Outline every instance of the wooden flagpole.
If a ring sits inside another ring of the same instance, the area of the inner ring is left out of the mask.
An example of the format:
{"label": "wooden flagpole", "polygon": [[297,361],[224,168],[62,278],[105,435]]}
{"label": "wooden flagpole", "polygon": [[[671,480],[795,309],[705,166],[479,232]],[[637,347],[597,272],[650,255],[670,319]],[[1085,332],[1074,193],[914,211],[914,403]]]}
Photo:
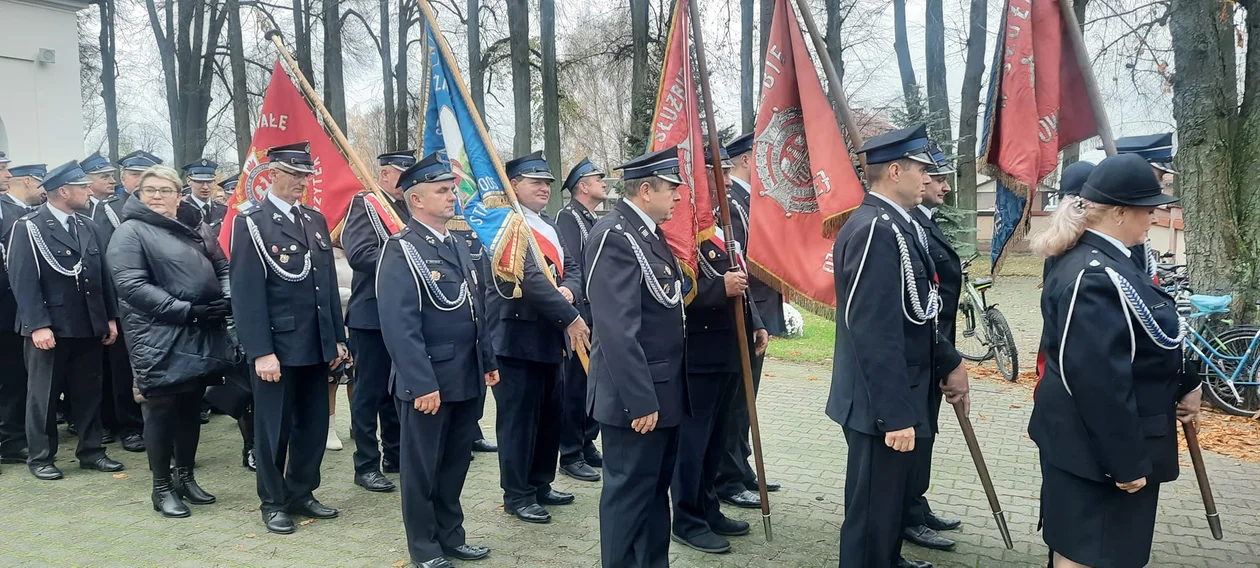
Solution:
{"label": "wooden flagpole", "polygon": [[[720,215],[726,243],[726,251],[733,271],[739,270],[739,264],[736,260],[738,251],[734,238],[726,188],[726,175],[721,166],[720,149],[708,72],[697,0],[687,0],[697,60],[697,70],[700,78],[705,108],[708,146],[719,202]],[[741,297],[729,298],[735,317],[735,326],[747,407],[749,416],[753,455],[755,463],[763,524],[767,542],[773,541],[770,506],[767,488],[762,448],[752,375],[744,302],[748,300],[746,291]]]}
{"label": "wooden flagpole", "polygon": [[[828,83],[828,92],[833,100],[849,140],[850,146],[854,152],[861,148],[864,142],[842,86],[837,70],[814,20],[807,0],[796,0],[797,10],[801,15],[824,70]],[[866,158],[864,153],[857,155],[864,173],[866,170]]]}
{"label": "wooden flagpole", "polygon": [[[370,175],[370,171],[354,151],[338,125],[302,72],[299,66],[283,42],[281,34],[278,30],[273,29],[265,33],[265,37],[273,43],[286,64],[288,72],[296,77],[309,107],[321,117],[326,130],[332,137],[333,142],[348,161],[352,170],[365,189],[376,194],[384,203],[388,203],[380,188]],[[401,227],[405,225],[392,208],[386,206],[385,210],[397,226]],[[344,216],[341,223],[332,232],[339,236],[340,230],[344,223]],[[334,241],[340,240],[330,234]]]}
{"label": "wooden flagpole", "polygon": [[1073,0],[1059,0],[1064,27],[1069,36],[1077,62],[1081,72],[1085,87],[1094,115],[1100,138],[1107,156],[1111,156],[1117,154],[1117,148],[1095,76],[1092,71],[1092,67],[1079,22],[1075,12]]}
{"label": "wooden flagpole", "polygon": [[[449,46],[440,30],[428,0],[419,0],[418,2],[428,26],[434,36],[437,45],[445,60],[449,62],[455,61]],[[487,147],[509,202],[517,214],[523,215],[520,211],[520,205],[514,190],[506,176],[504,165],[493,147]],[[526,226],[525,233],[527,237],[528,252],[533,255],[540,270],[553,285],[557,285],[555,279],[546,268],[545,261],[532,230]],[[456,85],[465,101],[471,104],[472,98],[457,66],[451,65],[447,67],[453,75]],[[488,133],[479,113],[474,109],[469,113],[481,138],[489,143]],[[589,372],[589,355],[585,347],[574,345],[573,348],[585,370]]]}

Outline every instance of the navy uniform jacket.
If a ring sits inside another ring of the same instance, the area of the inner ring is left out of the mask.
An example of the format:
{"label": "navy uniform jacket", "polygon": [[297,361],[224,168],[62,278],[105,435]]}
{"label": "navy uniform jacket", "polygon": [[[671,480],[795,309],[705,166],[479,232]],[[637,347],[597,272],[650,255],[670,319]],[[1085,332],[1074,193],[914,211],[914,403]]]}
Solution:
{"label": "navy uniform jacket", "polygon": [[1039,446],[1042,458],[1064,471],[1098,482],[1129,482],[1145,476],[1149,482],[1168,482],[1179,476],[1175,403],[1199,385],[1198,376],[1182,373],[1182,348],[1165,349],[1154,342],[1107,272],[1109,268],[1129,283],[1165,335],[1177,336],[1178,316],[1174,299],[1153,284],[1142,270],[1116,246],[1096,234],[1085,232],[1077,244],[1049,265],[1042,292],[1043,340],[1046,350],[1045,372],[1035,395],[1036,403],[1029,423],[1029,435]]}
{"label": "navy uniform jacket", "polygon": [[200,221],[210,227],[214,235],[218,235],[227,210],[227,205],[212,199],[206,204],[210,206],[210,214],[207,216],[204,211],[194,202],[191,196],[187,196],[183,200],[197,208]]}
{"label": "navy uniform jacket", "polygon": [[[749,218],[751,199],[750,192],[738,182],[733,182],[728,192],[728,202],[731,214],[732,231],[744,254],[747,254],[748,245]],[[766,302],[773,301],[780,305],[783,301],[781,294],[773,288],[750,275],[749,282],[749,296],[755,302]],[[782,318],[781,314],[775,313],[777,317]]]}
{"label": "navy uniform jacket", "polygon": [[[591,301],[594,324],[587,399],[588,414],[601,423],[628,428],[634,419],[659,411],[657,427],[675,427],[691,408],[686,384],[685,321],[678,264],[667,244],[648,230],[643,219],[623,200],[593,226],[586,254],[589,276],[587,291]],[[677,295],[677,306],[668,307],[657,300],[649,290],[645,277],[654,279],[668,293]],[[630,240],[637,244],[649,269],[645,271],[633,251]]]}
{"label": "navy uniform jacket", "polygon": [[[479,298],[484,302],[487,282],[492,278],[489,267],[492,260],[486,250],[475,231],[471,229],[463,230],[448,229],[451,233],[463,240],[469,252],[469,257],[477,274],[475,290]],[[482,319],[484,320],[485,311],[482,311]]]}
{"label": "navy uniform jacket", "polygon": [[113,234],[121,222],[123,205],[133,196],[125,191],[97,203],[90,216],[91,220],[97,225],[103,238],[103,242],[106,247]]}
{"label": "navy uniform jacket", "polygon": [[[869,193],[838,234],[833,250],[835,284],[837,295],[836,340],[833,375],[827,413],[836,423],[871,436],[914,426],[916,437],[929,437],[935,432],[939,405],[929,404],[939,396],[939,386],[933,374],[936,366],[955,367],[960,359],[956,352],[937,335],[933,322],[917,323],[905,315],[914,316],[903,280],[902,263],[895,233],[899,230],[906,244],[920,305],[927,310],[929,291],[936,273],[928,252],[918,240],[914,226],[887,202]],[[938,356],[947,358],[945,363],[937,363]]]}
{"label": "navy uniform jacket", "polygon": [[[938,282],[938,289],[941,299],[941,308],[937,328],[942,340],[954,346],[956,340],[956,320],[962,286],[962,277],[961,260],[946,236],[939,226],[917,206],[910,213],[922,226],[927,233],[930,255],[936,270]],[[935,378],[942,379],[961,362],[950,357],[937,357]],[[943,368],[952,362],[953,366]]]}
{"label": "navy uniform jacket", "polygon": [[[382,245],[390,236],[382,222],[379,231],[366,209],[371,206],[363,200],[369,192],[364,191],[356,195],[352,200],[347,211],[341,236],[341,243],[345,251],[347,260],[352,269],[351,296],[346,309],[346,324],[349,328],[375,330],[381,328],[376,301],[376,279],[377,263]],[[387,198],[386,200],[404,222],[411,217],[405,208]]]}
{"label": "navy uniform jacket", "polygon": [[10,235],[17,220],[30,212],[29,208],[15,203],[8,197],[0,196],[0,243],[2,247],[4,257],[0,259],[0,329],[12,331],[17,331],[17,305],[11,287],[8,275],[7,264],[4,260],[7,256],[11,242]]}
{"label": "navy uniform jacket", "polygon": [[[566,300],[539,269],[533,253],[525,252],[524,278],[519,286],[522,297],[511,298],[515,284],[496,280],[487,292],[487,310],[495,355],[559,365],[567,354],[567,337],[565,331],[580,315],[575,306]],[[583,300],[582,272],[574,256],[578,249],[568,244],[561,238],[564,255],[564,276],[556,283],[569,289],[578,304]]]}
{"label": "navy uniform jacket", "polygon": [[[735,326],[735,315],[725,291],[725,283],[722,275],[730,270],[731,260],[724,249],[707,239],[699,247],[701,274],[697,275],[697,294],[686,308],[688,331],[686,339],[687,351],[687,370],[691,373],[740,373],[742,369]],[[746,297],[741,299],[750,336],[752,331],[765,329],[754,303]],[[709,274],[703,264],[707,263],[717,275]]]}
{"label": "navy uniform jacket", "polygon": [[[583,205],[575,199],[570,199],[569,203],[564,206],[556,215],[554,224],[558,229],[559,234],[566,247],[572,246],[576,248],[572,254],[583,275],[587,273],[585,262],[585,247],[590,232],[597,220],[596,216]],[[589,298],[584,297],[577,304],[580,315],[589,325],[591,321],[591,313]]]}
{"label": "navy uniform jacket", "polygon": [[[117,306],[114,289],[104,266],[104,240],[88,218],[80,214],[73,215],[78,235],[77,242],[49,210],[49,205],[45,204],[17,221],[12,230],[8,260],[9,279],[17,304],[18,324],[17,331],[27,337],[40,328],[50,327],[56,337],[82,338],[103,337],[108,334],[108,322],[117,317]],[[36,230],[56,263],[63,269],[71,269],[81,261],[83,269],[77,277],[64,275],[55,270],[37,247]]]}
{"label": "navy uniform jacket", "polygon": [[[437,239],[430,229],[412,219],[403,231],[387,240],[382,251],[377,276],[381,331],[394,364],[390,379],[390,390],[399,400],[410,401],[438,390],[444,403],[476,399],[485,393],[484,374],[497,368],[482,316],[482,301],[475,292],[479,277],[463,239],[451,234],[447,238],[454,238],[455,251]],[[467,297],[456,307],[436,304],[429,286],[420,273],[412,271],[425,270],[446,300],[453,302],[460,298],[461,287],[467,286]],[[404,251],[402,242],[410,243],[420,258],[416,266]]]}
{"label": "navy uniform jacket", "polygon": [[[240,343],[251,361],[274,352],[282,366],[301,366],[327,363],[337,357],[336,343],[345,342],[345,332],[332,251],[325,218],[317,210],[301,205],[300,210],[305,232],[292,222],[268,199],[264,198],[260,203],[247,206],[236,216],[232,230],[230,273],[232,307]],[[277,274],[264,258],[291,274],[301,273],[308,249],[311,257],[311,270],[301,281],[291,282]],[[249,232],[246,219],[254,220],[261,238],[262,251],[258,250]]]}

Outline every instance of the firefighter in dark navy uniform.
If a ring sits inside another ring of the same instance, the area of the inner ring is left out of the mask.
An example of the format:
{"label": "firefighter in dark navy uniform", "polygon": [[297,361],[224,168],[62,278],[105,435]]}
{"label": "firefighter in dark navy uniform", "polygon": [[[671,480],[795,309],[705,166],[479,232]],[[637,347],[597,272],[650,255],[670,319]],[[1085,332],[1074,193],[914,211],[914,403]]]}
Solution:
{"label": "firefighter in dark navy uniform", "polygon": [[489,548],[466,544],[460,497],[468,469],[485,387],[498,383],[498,372],[482,314],[482,299],[477,296],[478,267],[474,264],[464,241],[446,229],[446,222],[454,217],[456,196],[450,165],[435,152],[404,171],[398,184],[410,213],[406,227],[386,241],[382,249],[376,281],[381,332],[394,364],[388,385],[401,426],[400,456],[403,516],[411,558],[419,568],[444,568],[453,566],[448,559],[475,560],[489,555]]}
{"label": "firefighter in dark navy uniform", "polygon": [[[908,212],[920,203],[924,186],[931,181],[927,171],[935,166],[923,124],[870,138],[860,152],[866,153],[870,192],[842,228],[833,247],[837,303],[835,363],[826,414],[842,426],[849,450],[845,487],[845,519],[840,532],[840,567],[924,567],[932,564],[900,557],[905,501],[910,498],[912,473],[936,428],[939,407],[932,405],[941,390],[950,402],[968,408],[967,373],[957,352],[937,334],[936,325],[942,302],[935,281],[938,277],[930,255],[927,232]],[[951,369],[939,383],[935,368]]]}
{"label": "firefighter in dark navy uniform", "polygon": [[[922,203],[909,211],[912,217],[926,231],[929,253],[936,269],[941,305],[937,326],[942,339],[953,345],[955,341],[955,323],[962,286],[961,260],[946,235],[934,220],[935,209],[944,204],[945,196],[951,190],[947,177],[955,172],[940,148],[933,146],[932,156],[937,165],[929,169],[930,183],[924,186]],[[933,512],[925,497],[930,483],[933,437],[921,440],[924,447],[916,453],[920,460],[910,478],[911,484],[906,500],[904,539],[921,547],[950,551],[956,544],[953,540],[939,535],[937,531],[954,530],[961,526],[961,521],[939,517]],[[943,358],[938,358],[933,377],[943,381],[952,369],[938,366],[949,362]],[[939,408],[941,399],[939,390],[930,402],[931,407]]]}
{"label": "firefighter in dark navy uniform", "polygon": [[191,192],[184,200],[192,204],[199,212],[201,222],[209,226],[214,234],[218,236],[227,209],[226,205],[217,201],[212,198],[218,164],[211,160],[203,158],[181,167]]}
{"label": "firefighter in dark navy uniform", "polygon": [[[458,238],[463,239],[469,251],[470,257],[477,271],[478,277],[475,283],[475,292],[480,298],[485,298],[486,284],[491,278],[489,271],[490,255],[476,233],[471,227],[462,212],[462,208],[457,204],[456,217],[449,222],[447,228]],[[473,452],[492,453],[499,451],[496,443],[487,439],[479,422],[476,437],[471,448]],[[486,393],[482,392],[479,404],[484,410]]]}
{"label": "firefighter in dark navy uniform", "polygon": [[86,217],[77,213],[88,203],[88,179],[77,162],[71,161],[48,172],[41,183],[48,193],[48,202],[16,222],[9,240],[8,261],[9,278],[17,305],[19,333],[28,338],[24,348],[28,380],[26,431],[29,448],[28,468],[40,480],[61,479],[62,473],[54,464],[57,448],[55,413],[56,396],[64,391],[69,398],[80,436],[75,454],[83,468],[109,472],[122,471],[124,465],[108,458],[102,445],[101,402],[101,365],[103,345],[113,344],[118,337],[116,323],[116,298],[104,266],[104,250],[102,237]]}
{"label": "firefighter in dark navy uniform", "polygon": [[[496,431],[499,441],[500,474],[506,511],[529,523],[548,523],[552,517],[545,506],[573,503],[574,495],[553,489],[559,454],[560,395],[561,367],[570,347],[586,349],[589,345],[589,329],[574,305],[583,298],[582,271],[574,256],[579,247],[565,243],[550,220],[540,214],[550,197],[550,182],[555,180],[541,151],[506,162],[505,169],[538,249],[526,252],[523,280],[518,284],[496,280],[487,292],[487,312],[502,380],[494,389],[497,408]],[[550,271],[554,285],[541,270]]]}
{"label": "firefighter in dark navy uniform", "polygon": [[[601,474],[594,468],[602,467],[602,455],[593,443],[598,434],[598,423],[586,414],[587,373],[577,355],[571,352],[566,359],[563,382],[563,415],[560,436],[560,471],[573,478],[585,481],[598,481]],[[584,157],[571,169],[562,186],[570,192],[571,200],[556,213],[555,224],[564,242],[575,248],[574,257],[585,274],[584,258],[585,244],[590,231],[596,220],[593,209],[607,200],[607,183],[603,180],[605,172]],[[585,321],[590,322],[590,304],[584,297],[577,305],[580,314]]]}
{"label": "firefighter in dark navy uniform", "polygon": [[601,555],[603,568],[644,568],[668,565],[671,523],[669,490],[679,452],[679,425],[690,410],[686,383],[684,294],[679,266],[658,225],[671,218],[675,204],[681,199],[677,146],[644,155],[621,166],[626,189],[614,209],[593,225],[586,250],[592,318],[595,328],[588,385],[588,413],[600,423],[604,450],[603,487],[599,507]]}
{"label": "firefighter in dark navy uniform", "polygon": [[1034,239],[1034,249],[1056,260],[1049,266],[1040,300],[1047,362],[1027,431],[1040,450],[1042,481],[1040,497],[1043,539],[1050,548],[1052,567],[1135,568],[1148,565],[1161,485],[1179,477],[1177,421],[1195,425],[1200,404],[1200,381],[1196,373],[1182,373],[1184,328],[1173,298],[1152,283],[1132,259],[1130,248],[1143,242],[1153,208],[1178,201],[1165,193],[1140,156],[1122,154],[1100,161],[1081,189],[1080,198],[1055,210],[1048,229]]}
{"label": "firefighter in dark navy uniform", "polygon": [[[405,224],[410,214],[403,200],[403,188],[398,185],[401,174],[416,163],[415,150],[405,150],[378,155],[380,170],[378,182],[385,195],[383,200],[374,192],[364,191],[354,196],[348,208],[341,237],[347,260],[353,272],[351,295],[346,312],[346,324],[349,329],[350,345],[357,371],[351,401],[351,425],[356,447],[354,455],[355,484],[369,491],[382,492],[395,490],[394,484],[384,476],[382,470],[399,473],[399,418],[387,386],[392,363],[380,330],[381,325],[377,310],[376,271],[381,248],[391,235],[388,225],[390,210]],[[380,432],[379,446],[377,436],[378,428]]]}
{"label": "firefighter in dark navy uniform", "polygon": [[[1157,181],[1164,187],[1165,180],[1178,174],[1172,165],[1174,159],[1173,146],[1173,133],[1165,133],[1122,137],[1115,140],[1118,154],[1134,154],[1144,159],[1149,165]],[[1134,253],[1131,258],[1153,281],[1156,277],[1159,260],[1147,237],[1142,242],[1129,249]]]}
{"label": "firefighter in dark navy uniform", "polygon": [[[686,308],[688,324],[687,345],[687,382],[693,413],[683,418],[679,428],[679,456],[671,486],[674,516],[672,539],[697,550],[710,553],[727,552],[731,545],[726,536],[742,536],[751,530],[747,522],[729,518],[721,512],[715,483],[719,464],[727,449],[729,418],[738,384],[743,381],[734,311],[731,306],[731,298],[740,298],[754,352],[764,353],[768,338],[754,303],[748,295],[748,276],[741,263],[727,255],[722,230],[718,227],[716,235],[698,245],[697,293]],[[731,164],[726,149],[719,148],[723,168],[730,170]],[[716,188],[712,166],[708,166],[708,187]],[[714,188],[711,192],[713,200],[721,198]]]}
{"label": "firefighter in dark navy uniform", "polygon": [[299,201],[315,171],[307,142],[269,148],[267,156],[271,171],[271,187],[261,202],[248,204],[233,221],[230,272],[233,312],[239,340],[254,373],[255,450],[257,484],[262,520],[269,531],[287,535],[295,531],[292,514],[319,519],[337,518],[338,510],[321,504],[312,494],[320,484],[320,465],[324,454],[328,421],[327,374],[346,356],[345,334],[330,236],[324,216]]}
{"label": "firefighter in dark navy uniform", "polygon": [[[23,353],[24,339],[16,328],[17,310],[16,302],[11,288],[5,263],[0,260],[0,364],[6,371],[0,375],[0,464],[25,464],[28,454],[25,430],[25,410],[27,386],[27,377]],[[10,231],[18,219],[28,213],[29,209],[24,203],[20,205],[10,200],[7,193],[11,188],[13,175],[9,170],[10,159],[0,150],[0,191],[5,192],[0,197],[0,259],[7,253]]]}

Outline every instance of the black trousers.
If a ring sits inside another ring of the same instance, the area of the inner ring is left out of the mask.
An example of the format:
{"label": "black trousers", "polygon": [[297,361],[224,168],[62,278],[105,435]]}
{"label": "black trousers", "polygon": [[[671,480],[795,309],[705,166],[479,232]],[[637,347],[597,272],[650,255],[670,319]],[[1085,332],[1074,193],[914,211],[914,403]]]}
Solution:
{"label": "black trousers", "polygon": [[312,498],[312,493],[320,484],[320,467],[325,450],[329,416],[328,393],[328,366],[324,364],[303,366],[281,366],[280,382],[265,382],[253,373],[253,393],[254,397],[256,478],[262,513],[268,513],[284,509]]}
{"label": "black trousers", "polygon": [[563,382],[563,413],[560,437],[560,465],[567,465],[585,461],[585,450],[594,448],[593,442],[598,435],[599,429],[598,423],[588,415],[586,406],[587,386],[587,374],[578,357],[572,356],[566,359]]}
{"label": "black trousers", "polygon": [[30,456],[27,465],[34,467],[53,464],[56,456],[58,436],[55,417],[56,398],[63,390],[71,402],[72,418],[79,431],[76,457],[83,463],[90,463],[106,455],[101,442],[103,432],[100,413],[101,395],[101,356],[103,346],[99,338],[79,338],[57,337],[55,348],[47,350],[37,349],[29,338],[25,338],[24,352],[28,377],[28,390],[26,402],[26,433]]}
{"label": "black trousers", "polygon": [[[725,449],[719,463],[716,484],[718,495],[728,497],[746,490],[755,492],[758,490],[756,473],[749,463],[752,452],[749,440],[751,427],[745,391],[742,375],[737,382],[735,392],[731,400],[725,444]],[[764,354],[760,356],[750,353],[751,370],[755,397],[758,391],[765,359]],[[749,344],[751,349],[753,344],[751,340]]]}
{"label": "black trousers", "polygon": [[102,361],[103,370],[102,389],[102,418],[104,427],[120,436],[141,433],[144,429],[143,416],[140,406],[135,400],[133,392],[134,376],[122,330],[119,324],[119,334],[116,341],[111,346],[105,346]]}
{"label": "black trousers", "polygon": [[903,515],[903,525],[907,527],[913,527],[926,524],[926,516],[933,514],[926,498],[926,493],[930,485],[932,454],[935,437],[916,439],[916,462],[910,475],[908,493],[905,500],[905,507]]}
{"label": "black trousers", "polygon": [[606,568],[667,568],[670,543],[670,504],[669,491],[675,468],[679,447],[678,427],[658,428],[646,434],[640,434],[631,429],[602,424],[604,453],[603,486],[599,507],[599,516],[602,566]]}
{"label": "black trousers", "polygon": [[672,480],[671,491],[674,515],[673,533],[684,538],[691,538],[711,532],[711,524],[722,519],[715,484],[718,466],[723,455],[727,453],[727,432],[731,402],[741,375],[737,373],[691,373],[689,379],[693,411],[691,416],[684,416],[678,428],[678,459]]}
{"label": "black trousers", "polygon": [[413,401],[395,399],[395,409],[401,425],[400,478],[403,517],[411,559],[418,564],[443,556],[443,549],[450,550],[465,544],[464,518],[460,498],[471,460],[471,446],[477,435],[476,420],[481,416],[479,398],[455,402],[444,400],[436,414],[431,415],[415,410]]}
{"label": "black trousers", "polygon": [[194,468],[201,427],[199,415],[205,388],[199,388],[193,391],[168,395],[148,396],[141,406],[143,414],[146,449],[150,470],[154,479],[164,479],[170,476],[170,463],[173,454],[176,467]]}
{"label": "black trousers", "polygon": [[883,435],[873,436],[845,427],[844,433],[848,447],[848,459],[845,482],[845,514],[840,537],[840,568],[860,568],[896,566],[900,556],[905,500],[909,497],[910,478],[922,451],[921,439],[916,439],[915,449],[910,452],[899,452],[887,446]]}
{"label": "black trousers", "polygon": [[27,447],[25,424],[27,397],[27,373],[23,350],[25,339],[19,334],[11,332],[0,332],[0,457],[16,456]]}
{"label": "black trousers", "polygon": [[498,437],[501,486],[504,492],[504,505],[510,511],[536,503],[538,496],[548,493],[555,478],[558,461],[561,409],[559,365],[534,362],[508,357],[498,357],[501,382],[493,387],[497,405],[496,432]]}
{"label": "black trousers", "polygon": [[[353,458],[356,475],[381,470],[382,448],[384,460],[395,464],[399,464],[399,417],[395,404],[395,398],[389,392],[388,387],[392,361],[379,330],[349,329],[350,346],[357,369],[351,402],[351,431],[356,447]],[[380,447],[377,438],[378,425],[380,432]]]}

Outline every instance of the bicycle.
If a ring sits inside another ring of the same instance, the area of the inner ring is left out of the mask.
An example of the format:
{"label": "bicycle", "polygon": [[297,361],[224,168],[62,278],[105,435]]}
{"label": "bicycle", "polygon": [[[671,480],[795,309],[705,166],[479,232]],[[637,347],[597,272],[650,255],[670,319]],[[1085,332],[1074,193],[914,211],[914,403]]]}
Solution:
{"label": "bicycle", "polygon": [[986,291],[993,286],[993,278],[979,278],[972,280],[969,275],[969,266],[977,258],[978,253],[962,263],[964,289],[959,301],[958,322],[961,328],[955,348],[964,359],[977,362],[994,359],[1000,372],[1007,381],[1016,382],[1018,375],[1018,354],[1012,331],[1006,319],[996,306],[987,304]]}
{"label": "bicycle", "polygon": [[1203,394],[1217,408],[1229,414],[1241,416],[1254,416],[1260,409],[1260,327],[1245,325],[1234,326],[1232,320],[1222,319],[1221,323],[1230,326],[1218,334],[1209,322],[1210,316],[1227,313],[1232,300],[1230,296],[1189,295],[1178,299],[1178,310],[1188,319],[1202,322],[1189,328],[1185,342],[1186,368],[1197,368],[1203,383]]}

